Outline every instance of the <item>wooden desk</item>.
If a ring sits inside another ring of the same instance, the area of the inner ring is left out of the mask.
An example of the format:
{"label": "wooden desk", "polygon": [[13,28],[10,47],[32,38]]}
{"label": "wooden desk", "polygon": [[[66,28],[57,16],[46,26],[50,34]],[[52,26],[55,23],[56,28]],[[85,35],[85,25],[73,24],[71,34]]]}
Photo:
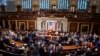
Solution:
{"label": "wooden desk", "polygon": [[67,50],[65,51],[70,50],[76,50],[80,48],[81,48],[81,46],[71,45],[69,46],[63,46],[63,50]]}
{"label": "wooden desk", "polygon": [[10,43],[18,47],[23,47],[24,45],[25,44],[17,41],[11,40],[10,39]]}

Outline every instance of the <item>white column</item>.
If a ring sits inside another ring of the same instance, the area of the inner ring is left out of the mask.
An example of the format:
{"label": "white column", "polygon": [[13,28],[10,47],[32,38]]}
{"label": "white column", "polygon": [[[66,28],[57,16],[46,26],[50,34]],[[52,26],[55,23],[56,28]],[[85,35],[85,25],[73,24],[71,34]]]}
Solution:
{"label": "white column", "polygon": [[46,20],[46,26],[45,30],[48,30],[48,22]]}

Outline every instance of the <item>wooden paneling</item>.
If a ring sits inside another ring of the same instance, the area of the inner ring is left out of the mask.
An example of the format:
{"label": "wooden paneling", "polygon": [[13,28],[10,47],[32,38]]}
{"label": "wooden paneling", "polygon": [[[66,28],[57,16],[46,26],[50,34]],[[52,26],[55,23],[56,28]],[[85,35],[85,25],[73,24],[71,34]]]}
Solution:
{"label": "wooden paneling", "polygon": [[17,25],[19,30],[26,30],[27,28],[27,21],[23,21],[25,20],[21,21],[17,21]]}
{"label": "wooden paneling", "polygon": [[[81,23],[77,22],[77,23],[74,22],[70,22],[69,32],[78,32],[76,31],[81,32],[83,26],[87,26],[88,28],[86,29],[88,29],[87,33],[88,33],[93,30],[91,29],[92,23],[89,23],[85,22]],[[78,27],[78,23],[79,23],[79,28]]]}
{"label": "wooden paneling", "polygon": [[70,23],[70,32],[77,32],[77,23]]}
{"label": "wooden paneling", "polygon": [[88,34],[91,30],[91,25],[93,24],[89,23],[83,22],[85,23],[80,23],[79,26],[79,30],[81,33],[82,27],[83,26],[88,26],[88,32],[87,30]]}
{"label": "wooden paneling", "polygon": [[35,30],[35,21],[28,21],[29,29],[30,30]]}
{"label": "wooden paneling", "polygon": [[21,29],[21,25],[25,25],[23,26],[23,30],[35,30],[35,21],[33,20],[11,20],[9,21],[10,23],[10,27],[14,30],[15,30],[17,26],[17,29],[21,30],[20,27]]}
{"label": "wooden paneling", "polygon": [[100,23],[98,24],[94,24],[93,27],[93,33],[96,33],[100,35]]}
{"label": "wooden paneling", "polygon": [[15,30],[16,26],[16,21],[9,21],[10,25],[9,25],[11,29]]}

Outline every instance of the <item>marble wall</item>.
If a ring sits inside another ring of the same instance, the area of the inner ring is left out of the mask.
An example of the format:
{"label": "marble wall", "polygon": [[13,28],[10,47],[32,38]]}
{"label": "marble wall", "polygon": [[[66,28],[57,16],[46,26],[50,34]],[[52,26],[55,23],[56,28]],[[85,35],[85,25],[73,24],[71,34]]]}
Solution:
{"label": "marble wall", "polygon": [[37,17],[37,30],[41,30],[43,29],[39,26],[41,26],[41,22],[44,21],[61,21],[63,24],[63,31],[67,31],[68,26],[68,22],[67,18],[62,18],[52,17],[54,18],[48,17]]}

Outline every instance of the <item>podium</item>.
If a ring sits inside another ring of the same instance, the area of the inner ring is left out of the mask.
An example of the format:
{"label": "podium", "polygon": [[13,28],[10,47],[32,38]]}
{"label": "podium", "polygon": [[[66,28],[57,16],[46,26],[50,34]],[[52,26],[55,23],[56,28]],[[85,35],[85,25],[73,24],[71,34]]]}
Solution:
{"label": "podium", "polygon": [[46,35],[48,35],[46,37],[50,40],[57,41],[55,40],[59,39],[58,32],[54,31],[48,31]]}

